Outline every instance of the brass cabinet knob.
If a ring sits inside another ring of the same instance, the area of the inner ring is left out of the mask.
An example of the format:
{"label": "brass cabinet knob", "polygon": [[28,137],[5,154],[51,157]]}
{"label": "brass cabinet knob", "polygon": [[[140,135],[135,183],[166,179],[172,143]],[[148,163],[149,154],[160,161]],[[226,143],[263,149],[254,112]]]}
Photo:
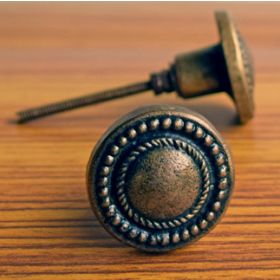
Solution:
{"label": "brass cabinet knob", "polygon": [[123,87],[84,96],[19,112],[17,122],[22,123],[27,122],[45,116],[114,99],[128,96],[149,90],[153,90],[157,95],[162,93],[176,91],[182,98],[189,98],[223,91],[227,92],[234,101],[236,106],[239,118],[241,123],[245,123],[254,116],[254,98],[253,94],[254,82],[254,73],[250,54],[243,39],[227,13],[223,11],[221,12],[216,12],[216,20],[220,35],[220,42],[217,44],[204,49],[179,55],[175,58],[175,62],[171,65],[170,69],[156,73],[151,75],[150,80]]}
{"label": "brass cabinet knob", "polygon": [[127,244],[145,251],[158,252],[171,250],[180,247],[198,239],[209,231],[216,224],[223,213],[229,201],[234,183],[233,166],[230,154],[222,138],[216,130],[205,118],[183,107],[182,106],[151,106],[139,109],[129,114],[114,124],[105,134],[96,146],[89,160],[87,172],[88,192],[93,210],[100,222],[113,236]]}
{"label": "brass cabinet knob", "polygon": [[[200,92],[213,92],[226,91],[234,100],[241,122],[245,123],[254,116],[254,102],[253,98],[254,80],[254,75],[251,55],[243,38],[235,27],[233,22],[226,12],[216,12],[216,20],[218,27],[221,42],[218,44],[203,51],[196,53],[194,60],[198,61],[196,66],[198,69],[201,65],[201,70],[199,71],[192,68],[194,79],[203,77],[204,81],[198,82],[196,84],[201,86],[196,94]],[[195,94],[195,87],[192,92],[187,89],[189,82],[187,75],[189,69],[185,67],[189,59],[190,55],[184,55],[176,59],[176,71],[181,72],[180,79],[178,82],[182,93],[186,95],[190,94],[191,95]],[[202,55],[202,59],[198,59],[200,55]]]}
{"label": "brass cabinet knob", "polygon": [[200,50],[179,55],[175,58],[175,62],[168,71],[163,71],[152,75],[153,88],[157,94],[161,93],[176,90],[181,97],[186,98],[190,98],[220,92],[227,92],[234,101],[236,106],[241,123],[245,123],[254,116],[254,99],[253,95],[254,85],[254,75],[252,59],[251,55],[242,36],[236,28],[233,22],[227,13],[223,11],[217,11],[215,16],[220,36],[220,43]]}

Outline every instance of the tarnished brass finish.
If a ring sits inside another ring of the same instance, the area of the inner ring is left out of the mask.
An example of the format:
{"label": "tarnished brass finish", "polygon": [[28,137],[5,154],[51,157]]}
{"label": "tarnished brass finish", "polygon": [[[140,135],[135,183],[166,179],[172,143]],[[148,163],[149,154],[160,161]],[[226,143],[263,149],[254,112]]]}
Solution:
{"label": "tarnished brass finish", "polygon": [[113,236],[127,244],[145,251],[158,252],[171,250],[187,244],[199,238],[208,232],[217,222],[228,204],[234,183],[233,168],[230,154],[221,136],[208,121],[198,114],[178,106],[151,106],[134,111],[114,124],[106,133],[96,146],[89,160],[87,173],[88,191],[93,210],[102,224]]}
{"label": "tarnished brass finish", "polygon": [[245,123],[254,116],[254,111],[253,92],[254,80],[252,62],[250,54],[243,39],[235,27],[227,12],[220,11],[215,13],[217,23],[220,35],[220,43],[216,45],[197,51],[177,56],[173,68],[175,72],[177,90],[182,97],[187,98],[223,91],[228,92],[235,102],[241,122]]}
{"label": "tarnished brass finish", "polygon": [[[142,157],[141,161],[137,162],[133,171],[127,182],[128,186],[128,197],[133,205],[144,214],[154,219],[169,219],[174,218],[192,206],[198,194],[201,183],[200,175],[192,158],[180,151],[167,149],[155,149],[146,154]],[[164,178],[164,180],[159,180],[159,178]]]}
{"label": "tarnished brass finish", "polygon": [[150,80],[119,88],[76,98],[23,111],[18,113],[18,123],[24,123],[45,116],[69,110],[118,98],[121,98],[149,90],[153,90],[157,95],[162,93],[176,91],[182,98],[189,98],[219,92],[227,92],[233,99],[235,103],[241,123],[247,122],[254,114],[253,90],[254,84],[254,76],[252,64],[249,52],[242,38],[236,29],[232,21],[227,13],[223,12],[216,12],[216,19],[220,35],[220,42],[217,44],[204,49],[179,55],[175,59],[169,70],[162,71],[151,75]]}

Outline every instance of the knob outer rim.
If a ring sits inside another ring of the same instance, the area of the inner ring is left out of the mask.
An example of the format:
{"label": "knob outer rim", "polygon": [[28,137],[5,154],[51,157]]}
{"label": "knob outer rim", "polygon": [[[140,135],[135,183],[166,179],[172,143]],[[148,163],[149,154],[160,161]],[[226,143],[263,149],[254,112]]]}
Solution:
{"label": "knob outer rim", "polygon": [[227,12],[223,11],[216,11],[215,14],[216,23],[219,31],[220,38],[224,53],[225,60],[227,65],[232,91],[231,93],[236,104],[237,110],[239,114],[239,118],[241,123],[245,123],[251,119],[254,115],[254,99],[253,92],[254,91],[250,92],[248,81],[246,75],[245,63],[242,54],[242,47],[238,38],[238,32],[232,20]]}

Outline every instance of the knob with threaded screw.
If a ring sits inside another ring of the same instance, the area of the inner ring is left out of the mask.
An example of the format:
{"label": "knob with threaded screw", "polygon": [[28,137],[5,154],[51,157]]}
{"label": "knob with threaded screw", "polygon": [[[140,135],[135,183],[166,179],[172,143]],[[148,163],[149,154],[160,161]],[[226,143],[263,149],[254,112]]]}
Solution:
{"label": "knob with threaded screw", "polygon": [[244,41],[227,13],[223,11],[215,12],[216,20],[220,35],[220,42],[217,44],[204,49],[176,56],[175,61],[168,70],[152,74],[148,81],[142,82],[119,88],[92,94],[64,101],[22,111],[17,113],[18,116],[17,123],[25,123],[46,116],[70,110],[136,94],[149,90],[153,90],[156,95],[166,92],[171,92],[175,91],[180,96],[184,98],[190,98],[220,92],[227,92],[234,102],[237,110],[240,122],[245,123],[254,116],[254,101],[253,97],[254,79],[254,74],[251,57]]}

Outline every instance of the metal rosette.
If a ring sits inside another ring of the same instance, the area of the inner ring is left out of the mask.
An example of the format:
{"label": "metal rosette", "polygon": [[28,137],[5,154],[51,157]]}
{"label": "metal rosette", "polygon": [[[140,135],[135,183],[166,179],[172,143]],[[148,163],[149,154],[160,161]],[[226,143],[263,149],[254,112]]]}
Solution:
{"label": "metal rosette", "polygon": [[214,227],[225,210],[232,192],[234,180],[232,160],[229,151],[220,135],[210,123],[203,117],[183,107],[162,105],[144,107],[133,112],[115,123],[105,134],[96,146],[92,153],[88,164],[87,175],[88,191],[91,204],[95,214],[106,230],[118,239],[127,244],[145,251],[156,252],[162,252],[181,247],[201,237]]}

